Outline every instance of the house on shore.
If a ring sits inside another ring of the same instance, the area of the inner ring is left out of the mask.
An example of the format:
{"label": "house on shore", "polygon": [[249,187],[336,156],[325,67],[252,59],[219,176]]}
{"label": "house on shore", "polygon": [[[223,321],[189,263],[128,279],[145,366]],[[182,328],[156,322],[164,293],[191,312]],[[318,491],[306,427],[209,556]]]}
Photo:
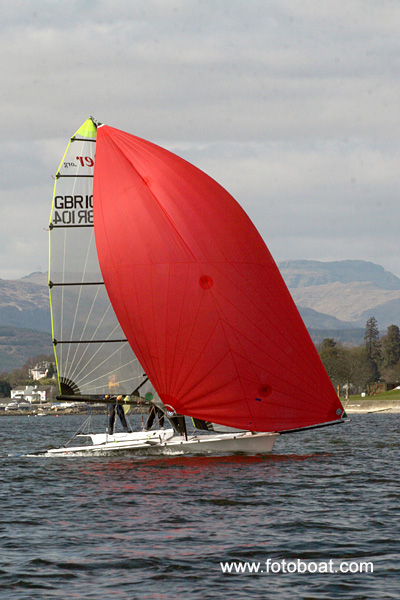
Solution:
{"label": "house on shore", "polygon": [[36,385],[34,386],[18,386],[11,390],[11,399],[17,402],[26,402],[30,404],[41,404],[50,401],[52,393],[52,386],[42,386]]}
{"label": "house on shore", "polygon": [[42,361],[36,365],[31,369],[29,369],[29,374],[31,378],[32,376],[33,381],[37,381],[43,378],[48,377],[52,377],[54,372],[54,364],[48,361]]}

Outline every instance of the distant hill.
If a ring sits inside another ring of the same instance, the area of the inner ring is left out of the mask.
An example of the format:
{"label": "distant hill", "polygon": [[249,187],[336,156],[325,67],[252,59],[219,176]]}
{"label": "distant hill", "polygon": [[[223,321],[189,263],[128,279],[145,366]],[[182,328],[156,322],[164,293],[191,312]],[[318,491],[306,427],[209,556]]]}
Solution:
{"label": "distant hill", "polygon": [[309,326],[308,330],[312,339],[315,344],[320,344],[325,338],[332,338],[344,345],[349,346],[359,346],[364,345],[364,338],[365,328],[345,329],[346,330],[336,329],[315,329]]}
{"label": "distant hill", "polygon": [[298,306],[298,309],[303,320],[306,324],[308,328],[340,330],[354,329],[354,325],[351,323],[337,319],[337,318],[331,315],[319,312],[311,308],[306,307],[302,306]]}
{"label": "distant hill", "polygon": [[43,272],[34,272],[29,275],[23,277],[18,281],[33,283],[44,286],[47,288],[48,282],[48,274]]}
{"label": "distant hill", "polygon": [[47,273],[33,273],[28,276],[18,280],[0,280],[0,372],[7,371],[22,367],[28,358],[41,354],[52,354],[51,328],[49,302],[47,283]]}
{"label": "distant hill", "polygon": [[21,368],[29,358],[42,354],[52,354],[53,348],[51,334],[30,329],[20,328],[9,326],[0,326],[0,373],[5,371],[9,372],[16,368]]}
{"label": "distant hill", "polygon": [[306,324],[309,329],[328,329],[342,331],[357,328],[365,328],[366,320],[374,315],[377,320],[381,333],[391,324],[400,324],[400,279],[380,266],[366,261],[352,260],[329,262],[295,260],[278,263],[281,273]]}
{"label": "distant hill", "polygon": [[[349,344],[363,344],[363,333],[367,319],[374,315],[382,334],[390,324],[400,325],[400,279],[380,266],[367,261],[351,260],[327,262],[300,260],[289,260],[277,264],[307,327],[316,343],[327,337],[332,337]],[[46,273],[36,272],[17,280],[0,280],[0,328],[12,327],[12,335],[0,335],[0,372],[20,366],[31,356],[43,353],[52,353],[50,315]]]}
{"label": "distant hill", "polygon": [[385,307],[390,303],[400,306],[400,291],[379,289],[371,282],[350,282],[346,284],[336,282],[323,285],[291,289],[292,296],[298,306],[312,309],[322,313],[330,315],[341,321],[358,325],[365,325],[366,319],[380,309],[381,317],[385,322],[391,319]]}
{"label": "distant hill", "polygon": [[349,260],[329,262],[301,260],[290,260],[277,263],[278,267],[289,288],[301,288],[313,286],[318,286],[338,282],[344,284],[356,282],[370,282],[376,287],[383,290],[400,290],[400,278],[387,271],[381,266],[374,263],[360,260]]}
{"label": "distant hill", "polygon": [[4,280],[0,279],[0,325],[27,328],[50,332],[51,328],[49,302],[48,289],[46,284],[47,280],[47,275],[43,273],[36,273],[18,280]]}

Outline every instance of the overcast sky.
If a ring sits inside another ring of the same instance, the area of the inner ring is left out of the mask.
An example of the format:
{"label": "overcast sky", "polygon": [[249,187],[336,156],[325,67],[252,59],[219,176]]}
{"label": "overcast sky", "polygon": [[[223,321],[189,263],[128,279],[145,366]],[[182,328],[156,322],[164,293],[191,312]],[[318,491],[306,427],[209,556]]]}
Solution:
{"label": "overcast sky", "polygon": [[47,271],[47,234],[54,175],[70,137],[89,116],[167,147],[206,171],[230,191],[250,215],[277,261],[291,259],[337,260],[358,259],[373,261],[400,276],[399,230],[400,162],[400,1],[394,0],[119,0],[1,0],[1,101],[0,279],[17,278],[38,270]]}

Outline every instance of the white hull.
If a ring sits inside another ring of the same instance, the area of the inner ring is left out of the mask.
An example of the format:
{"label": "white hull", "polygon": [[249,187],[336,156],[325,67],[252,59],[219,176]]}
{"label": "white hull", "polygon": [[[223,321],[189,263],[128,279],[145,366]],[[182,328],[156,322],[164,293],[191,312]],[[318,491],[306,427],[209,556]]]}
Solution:
{"label": "white hull", "polygon": [[279,434],[273,433],[260,433],[242,432],[225,434],[203,435],[192,435],[187,438],[175,435],[172,429],[137,432],[129,434],[122,433],[114,435],[98,434],[88,435],[92,440],[92,445],[87,445],[56,448],[44,452],[45,456],[99,455],[111,455],[117,453],[132,453],[140,455],[169,455],[192,454],[240,453],[255,454],[263,454],[271,452],[276,438]]}

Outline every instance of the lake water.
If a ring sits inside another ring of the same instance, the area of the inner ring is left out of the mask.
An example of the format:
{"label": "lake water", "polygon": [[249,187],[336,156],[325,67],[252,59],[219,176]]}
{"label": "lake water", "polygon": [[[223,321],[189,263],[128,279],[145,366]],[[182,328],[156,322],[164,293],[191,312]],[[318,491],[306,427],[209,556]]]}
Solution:
{"label": "lake water", "polygon": [[[243,599],[247,598],[360,599],[400,599],[400,491],[399,482],[400,414],[355,415],[348,424],[284,436],[277,440],[273,453],[264,457],[239,456],[148,458],[111,457],[34,458],[11,456],[65,442],[83,420],[77,416],[33,418],[8,416],[0,419],[1,512],[0,517],[0,597],[4,600],[74,599],[85,600]],[[346,562],[355,570],[361,561],[373,563],[373,573],[319,572],[330,559],[336,567]],[[222,573],[220,562],[261,563],[259,573]],[[282,572],[284,559],[288,565],[316,565],[317,572]]]}

